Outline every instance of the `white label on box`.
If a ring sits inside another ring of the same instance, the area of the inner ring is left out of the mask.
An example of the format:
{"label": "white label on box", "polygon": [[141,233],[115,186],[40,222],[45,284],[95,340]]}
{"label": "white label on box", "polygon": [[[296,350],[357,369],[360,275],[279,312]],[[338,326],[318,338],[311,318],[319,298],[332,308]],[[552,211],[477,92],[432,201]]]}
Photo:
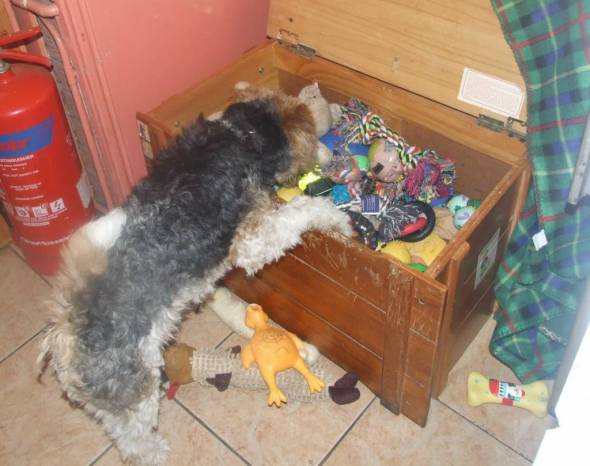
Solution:
{"label": "white label on box", "polygon": [[515,118],[519,118],[525,99],[525,93],[517,84],[483,73],[465,67],[458,95],[459,100],[491,111],[499,114]]}
{"label": "white label on box", "polygon": [[144,122],[137,120],[138,127],[140,140],[142,145],[142,149],[145,157],[151,160],[154,158],[148,126]]}
{"label": "white label on box", "polygon": [[500,234],[500,230],[499,228],[492,237],[481,250],[478,256],[474,288],[477,288],[483,279],[492,268],[496,260],[498,246]]}

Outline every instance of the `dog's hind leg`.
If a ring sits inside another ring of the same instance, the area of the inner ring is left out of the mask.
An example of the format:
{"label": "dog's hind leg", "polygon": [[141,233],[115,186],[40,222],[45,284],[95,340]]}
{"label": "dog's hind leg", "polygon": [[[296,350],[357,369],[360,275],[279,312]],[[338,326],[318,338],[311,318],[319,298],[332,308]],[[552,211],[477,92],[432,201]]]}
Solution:
{"label": "dog's hind leg", "polygon": [[139,402],[136,407],[115,413],[99,410],[95,415],[100,418],[107,433],[114,441],[123,459],[126,463],[138,466],[159,466],[165,464],[170,449],[167,441],[157,432],[159,409],[159,391],[158,384],[154,382],[154,388],[147,398]]}

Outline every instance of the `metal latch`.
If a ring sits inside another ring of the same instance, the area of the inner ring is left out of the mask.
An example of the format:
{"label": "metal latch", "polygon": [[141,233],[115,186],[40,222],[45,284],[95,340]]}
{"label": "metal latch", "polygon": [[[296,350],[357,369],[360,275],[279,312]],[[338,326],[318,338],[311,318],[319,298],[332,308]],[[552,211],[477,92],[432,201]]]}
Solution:
{"label": "metal latch", "polygon": [[305,58],[310,59],[316,56],[316,50],[311,47],[304,45],[299,42],[299,38],[297,34],[290,31],[284,29],[280,29],[277,35],[277,38],[281,44],[286,46],[292,51],[297,54],[302,56]]}
{"label": "metal latch", "polygon": [[526,142],[527,135],[526,130],[526,123],[527,122],[510,117],[507,118],[506,122],[483,114],[479,114],[477,120],[477,124],[496,132],[504,132],[510,137],[516,137],[522,142]]}

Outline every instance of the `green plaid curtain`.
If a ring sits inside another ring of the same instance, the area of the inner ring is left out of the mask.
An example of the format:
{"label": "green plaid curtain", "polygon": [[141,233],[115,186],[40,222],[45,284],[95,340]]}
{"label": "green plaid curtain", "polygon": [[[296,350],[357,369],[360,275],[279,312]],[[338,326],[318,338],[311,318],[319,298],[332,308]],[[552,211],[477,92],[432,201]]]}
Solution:
{"label": "green plaid curtain", "polygon": [[[527,86],[528,108],[528,148],[534,178],[527,200],[498,272],[496,283],[496,294],[500,307],[495,316],[497,324],[490,346],[493,355],[510,367],[523,383],[554,376],[559,366],[573,323],[584,280],[590,274],[590,208],[581,205],[572,216],[564,212],[590,105],[590,0],[528,0],[516,1],[492,0],[493,7],[499,19],[506,38],[513,51]],[[531,238],[542,230],[548,244],[537,250]]]}

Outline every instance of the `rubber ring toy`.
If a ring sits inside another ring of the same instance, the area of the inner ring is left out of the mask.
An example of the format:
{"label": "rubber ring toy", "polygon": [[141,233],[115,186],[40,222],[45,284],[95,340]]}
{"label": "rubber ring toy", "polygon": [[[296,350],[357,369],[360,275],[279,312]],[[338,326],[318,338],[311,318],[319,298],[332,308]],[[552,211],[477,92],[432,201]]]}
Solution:
{"label": "rubber ring toy", "polygon": [[[434,210],[430,205],[422,201],[416,200],[407,203],[407,205],[416,205],[426,217],[424,225],[424,220],[420,221],[420,219],[415,223],[407,226],[401,231],[402,235],[399,239],[400,241],[409,242],[417,242],[422,240],[432,233],[434,229],[436,221],[436,218]],[[422,229],[416,229],[421,225],[423,225]]]}

